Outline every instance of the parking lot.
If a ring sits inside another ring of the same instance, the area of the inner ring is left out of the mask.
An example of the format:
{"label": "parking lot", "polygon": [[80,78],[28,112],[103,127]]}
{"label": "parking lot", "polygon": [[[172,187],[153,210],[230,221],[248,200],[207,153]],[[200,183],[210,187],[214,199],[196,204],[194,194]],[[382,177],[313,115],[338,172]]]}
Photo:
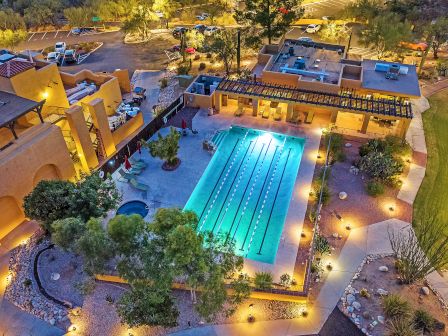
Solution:
{"label": "parking lot", "polygon": [[[69,36],[73,36],[72,32],[69,30],[56,30],[58,31],[44,32],[32,32],[28,33],[27,42],[45,40],[62,40],[69,37]],[[90,35],[101,34],[104,32],[99,32],[93,31],[91,32],[87,32],[76,35],[74,36],[81,36]]]}

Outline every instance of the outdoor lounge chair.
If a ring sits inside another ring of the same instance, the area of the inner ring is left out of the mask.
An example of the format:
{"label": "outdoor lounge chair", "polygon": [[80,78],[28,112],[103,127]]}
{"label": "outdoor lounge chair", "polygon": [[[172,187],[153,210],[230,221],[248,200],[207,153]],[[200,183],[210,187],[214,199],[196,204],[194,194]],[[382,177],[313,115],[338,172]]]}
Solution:
{"label": "outdoor lounge chair", "polygon": [[143,183],[139,182],[134,178],[130,179],[130,184],[135,188],[139,190],[146,191],[150,190],[149,189],[149,186]]}
{"label": "outdoor lounge chair", "polygon": [[282,117],[282,112],[280,108],[281,107],[277,107],[277,108],[274,113],[273,119],[277,121],[280,121]]}
{"label": "outdoor lounge chair", "polygon": [[243,108],[242,106],[238,106],[238,107],[235,113],[235,116],[240,117],[243,113]]}
{"label": "outdoor lounge chair", "polygon": [[133,167],[134,168],[138,170],[141,170],[147,167],[147,164],[141,160],[135,159],[131,157],[129,160]]}
{"label": "outdoor lounge chair", "polygon": [[118,168],[118,172],[120,176],[119,180],[120,179],[122,179],[126,181],[127,182],[131,180],[131,179],[135,179],[135,175],[134,175],[130,173],[125,172],[124,169],[120,168],[119,170]]}
{"label": "outdoor lounge chair", "polygon": [[268,119],[270,115],[270,108],[268,107],[264,109],[262,116],[263,118]]}

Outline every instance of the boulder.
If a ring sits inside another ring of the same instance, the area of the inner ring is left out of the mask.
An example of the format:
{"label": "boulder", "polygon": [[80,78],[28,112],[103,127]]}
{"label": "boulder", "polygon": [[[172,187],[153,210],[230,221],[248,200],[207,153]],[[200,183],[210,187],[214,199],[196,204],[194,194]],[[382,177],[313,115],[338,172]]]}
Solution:
{"label": "boulder", "polygon": [[370,315],[369,311],[365,311],[362,313],[362,317],[367,320],[370,319],[371,315]]}
{"label": "boulder", "polygon": [[362,306],[361,303],[357,302],[359,301],[354,301],[352,304],[353,307],[358,311],[360,310]]}
{"label": "boulder", "polygon": [[378,269],[379,271],[384,272],[388,272],[389,271],[388,267],[383,265],[384,266],[380,266]]}
{"label": "boulder", "polygon": [[339,199],[343,200],[347,198],[347,196],[348,196],[346,192],[342,191],[341,191],[338,196],[339,196]]}
{"label": "boulder", "polygon": [[377,289],[376,293],[381,296],[386,296],[388,295],[388,291],[381,288]]}
{"label": "boulder", "polygon": [[353,294],[349,294],[346,296],[347,302],[350,305],[352,305],[353,301],[354,303],[356,299],[354,295]]}
{"label": "boulder", "polygon": [[352,146],[352,144],[350,143],[345,143],[344,147],[345,146],[347,148],[353,147]]}
{"label": "boulder", "polygon": [[430,293],[430,291],[428,287],[423,287],[422,286],[421,291],[424,295],[429,295]]}
{"label": "boulder", "polygon": [[377,316],[377,319],[379,323],[384,324],[385,322],[385,318],[382,316]]}
{"label": "boulder", "polygon": [[350,307],[347,307],[347,311],[350,313],[353,313],[354,312],[354,308],[352,306],[348,306]]}

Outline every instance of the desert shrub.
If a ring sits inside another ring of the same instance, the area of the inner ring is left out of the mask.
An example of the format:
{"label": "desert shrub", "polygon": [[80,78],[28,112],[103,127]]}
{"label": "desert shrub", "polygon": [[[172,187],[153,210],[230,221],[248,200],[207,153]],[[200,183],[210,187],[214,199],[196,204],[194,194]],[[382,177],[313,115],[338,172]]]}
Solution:
{"label": "desert shrub", "polygon": [[287,273],[280,275],[280,284],[284,286],[285,287],[289,287],[291,284],[291,276]]}
{"label": "desert shrub", "polygon": [[410,317],[411,313],[411,308],[408,302],[402,299],[399,295],[395,294],[391,294],[382,298],[382,305],[385,315],[390,318],[406,318]]}
{"label": "desert shrub", "polygon": [[206,68],[206,64],[202,62],[199,64],[199,71],[204,70]]}
{"label": "desert shrub", "polygon": [[310,271],[311,269],[311,273],[318,274],[322,273],[323,271],[322,263],[320,259],[314,259],[311,265]]}
{"label": "desert shrub", "polygon": [[313,223],[315,222],[316,218],[316,211],[315,209],[311,209],[308,214],[309,220]]}
{"label": "desert shrub", "polygon": [[168,86],[168,82],[167,78],[162,78],[160,82],[162,83],[160,85],[161,89],[167,88],[166,87]]}
{"label": "desert shrub", "polygon": [[330,161],[331,163],[335,161],[340,161],[340,162],[345,160],[346,156],[344,152],[344,142],[343,137],[341,134],[333,133],[327,133],[324,138],[324,142],[326,149],[328,146],[329,140],[331,135],[330,151],[329,149],[330,157]]}
{"label": "desert shrub", "polygon": [[386,333],[387,336],[418,336],[420,335],[415,328],[412,322],[411,322],[406,318],[401,317],[397,317],[388,321],[386,327],[387,332]]}
{"label": "desert shrub", "polygon": [[30,287],[32,283],[31,279],[27,278],[23,281],[23,285],[26,287]]}
{"label": "desert shrub", "polygon": [[393,157],[391,154],[377,151],[373,151],[361,157],[359,161],[359,165],[360,169],[368,174],[370,178],[375,179],[381,181],[385,183],[390,183],[400,175],[403,171],[403,164],[401,160]]}
{"label": "desert shrub", "polygon": [[366,188],[367,194],[371,196],[376,197],[383,194],[384,192],[384,187],[382,183],[375,181],[369,181],[366,186]]}
{"label": "desert shrub", "polygon": [[382,139],[371,139],[366,143],[362,145],[359,149],[359,154],[361,157],[366,155],[372,152],[380,152],[385,154],[396,155],[408,155],[412,153],[412,149],[408,143],[400,138],[395,136],[389,135]]}
{"label": "desert shrub", "polygon": [[420,309],[418,309],[414,312],[413,321],[417,329],[429,332],[432,332],[435,328],[435,320],[429,313],[424,310]]}
{"label": "desert shrub", "polygon": [[177,70],[178,75],[188,75],[189,72],[191,68],[190,65],[186,63],[187,64],[183,64],[179,65],[179,66]]}
{"label": "desert shrub", "polygon": [[314,245],[315,251],[321,255],[330,254],[331,250],[331,247],[326,237],[319,235],[321,234],[316,234],[314,242]]}
{"label": "desert shrub", "polygon": [[208,58],[212,58],[212,54],[211,53],[207,53],[206,57]]}
{"label": "desert shrub", "polygon": [[322,182],[319,180],[317,180],[314,186],[314,194],[315,192],[316,201],[318,201],[320,197],[321,191],[322,189],[322,196],[321,200],[323,205],[327,205],[329,203],[331,196],[330,191],[326,183],[325,182],[322,186]]}
{"label": "desert shrub", "polygon": [[268,272],[256,272],[255,274],[254,283],[255,287],[262,290],[269,289],[272,287],[273,281],[273,277],[272,273]]}
{"label": "desert shrub", "polygon": [[195,53],[194,60],[199,60],[200,58],[200,54],[196,54]]}
{"label": "desert shrub", "polygon": [[359,293],[361,297],[368,298],[370,298],[370,294],[366,288],[362,288],[360,291],[360,293]]}

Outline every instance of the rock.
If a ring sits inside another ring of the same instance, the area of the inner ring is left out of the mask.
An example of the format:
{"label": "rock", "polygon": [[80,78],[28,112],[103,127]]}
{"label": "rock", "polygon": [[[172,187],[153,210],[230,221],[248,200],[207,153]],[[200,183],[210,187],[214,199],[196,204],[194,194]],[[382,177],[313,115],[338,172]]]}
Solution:
{"label": "rock", "polygon": [[365,334],[367,332],[366,328],[362,328],[361,331]]}
{"label": "rock", "polygon": [[369,312],[368,311],[364,311],[362,314],[362,316],[363,318],[368,320],[368,318],[369,320],[371,316]]}
{"label": "rock", "polygon": [[346,298],[347,299],[347,303],[350,305],[352,305],[353,301],[354,303],[356,299],[354,295],[352,294],[348,294]]}
{"label": "rock", "polygon": [[353,313],[354,312],[354,308],[351,306],[350,305],[347,309],[347,310],[349,313]]}
{"label": "rock", "polygon": [[48,322],[52,325],[55,325],[56,322],[54,318],[51,318],[51,320],[50,318]]}
{"label": "rock", "polygon": [[357,302],[359,301],[354,301],[352,304],[353,307],[358,311],[360,310],[362,306],[361,303]]}
{"label": "rock", "polygon": [[380,288],[378,289],[377,289],[376,293],[381,296],[386,296],[388,295],[388,291],[385,290],[381,288]]}
{"label": "rock", "polygon": [[382,316],[377,316],[377,319],[379,323],[384,324],[385,320],[386,319]]}
{"label": "rock", "polygon": [[59,280],[60,278],[60,274],[58,273],[52,273],[51,275],[51,279],[55,281]]}
{"label": "rock", "polygon": [[336,232],[332,234],[333,239],[334,238],[338,238],[338,232],[337,234]]}
{"label": "rock", "polygon": [[430,293],[430,291],[428,287],[423,287],[422,286],[421,291],[424,295],[429,295]]}
{"label": "rock", "polygon": [[344,147],[345,146],[347,148],[353,147],[352,146],[352,144],[350,143],[345,143]]}
{"label": "rock", "polygon": [[348,196],[346,192],[342,191],[343,192],[340,192],[338,196],[339,196],[339,199],[343,200],[347,198],[347,196]]}
{"label": "rock", "polygon": [[389,270],[387,266],[380,266],[378,269],[379,271],[384,272],[388,272]]}

